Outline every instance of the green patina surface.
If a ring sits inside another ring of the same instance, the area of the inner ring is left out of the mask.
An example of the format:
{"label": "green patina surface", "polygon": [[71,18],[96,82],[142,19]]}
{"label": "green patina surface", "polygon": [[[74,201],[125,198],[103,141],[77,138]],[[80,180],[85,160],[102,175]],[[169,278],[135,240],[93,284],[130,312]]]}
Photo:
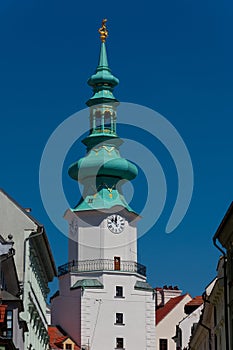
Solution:
{"label": "green patina surface", "polygon": [[132,163],[120,156],[119,148],[123,141],[117,136],[116,129],[116,109],[119,104],[113,94],[113,89],[120,82],[117,78],[113,76],[109,67],[105,43],[101,43],[99,63],[95,74],[90,77],[88,83],[93,89],[93,96],[86,102],[90,109],[90,134],[83,141],[87,148],[87,155],[71,165],[68,172],[71,178],[83,184],[84,188],[82,197],[78,204],[72,211],[80,211],[104,209],[109,209],[116,206],[121,206],[132,212],[124,197],[122,190],[122,185],[127,181],[133,180],[138,175],[137,167]]}
{"label": "green patina surface", "polygon": [[112,93],[115,86],[118,85],[119,81],[117,78],[112,75],[110,68],[109,69],[105,43],[102,43],[100,53],[98,66],[96,70],[96,73],[89,78],[88,83],[93,89],[94,95],[85,103],[89,106],[105,102],[117,102],[117,100]]}
{"label": "green patina surface", "polygon": [[[101,189],[96,196],[90,195],[88,195],[84,198],[82,198],[76,207],[71,210],[74,212],[79,211],[94,210],[98,210],[110,209],[113,207],[117,206],[121,206],[125,208],[130,212],[134,212],[128,204],[125,199],[123,195],[119,194],[118,190],[114,190],[110,193],[107,189]],[[112,197],[108,196],[112,193]]]}
{"label": "green patina surface", "polygon": [[71,289],[82,288],[99,288],[103,289],[104,287],[103,285],[99,280],[95,279],[82,279],[84,280],[80,280],[75,283],[71,288]]}
{"label": "green patina surface", "polygon": [[138,290],[153,291],[153,288],[151,287],[149,283],[142,281],[137,281],[134,287],[134,289]]}

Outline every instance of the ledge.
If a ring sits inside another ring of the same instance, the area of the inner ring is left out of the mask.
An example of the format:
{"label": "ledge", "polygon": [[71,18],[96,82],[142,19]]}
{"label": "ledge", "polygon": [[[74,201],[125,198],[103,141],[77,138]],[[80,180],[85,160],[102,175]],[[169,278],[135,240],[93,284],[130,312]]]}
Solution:
{"label": "ledge", "polygon": [[58,268],[58,276],[64,275],[70,272],[73,273],[91,272],[102,271],[109,271],[129,273],[135,273],[146,277],[146,267],[134,261],[126,261],[122,260],[118,266],[113,260],[109,259],[95,259],[93,260],[84,260],[80,261],[74,260],[68,263],[63,265]]}
{"label": "ledge", "polygon": [[99,280],[95,279],[84,279],[76,282],[70,289],[85,288],[86,288],[103,289],[104,287],[102,283]]}
{"label": "ledge", "polygon": [[151,292],[153,291],[153,289],[149,284],[149,283],[142,281],[137,281],[134,287],[135,290],[152,291]]}

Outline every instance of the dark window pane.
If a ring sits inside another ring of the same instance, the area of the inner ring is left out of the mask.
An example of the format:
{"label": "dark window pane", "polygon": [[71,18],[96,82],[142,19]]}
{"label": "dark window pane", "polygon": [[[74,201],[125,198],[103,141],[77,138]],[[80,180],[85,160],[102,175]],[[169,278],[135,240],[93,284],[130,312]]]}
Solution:
{"label": "dark window pane", "polygon": [[124,346],[123,342],[123,338],[116,338],[116,348],[121,349],[123,349],[123,344]]}
{"label": "dark window pane", "polygon": [[110,112],[106,111],[104,114],[104,120],[105,128],[110,129],[111,127],[111,117]]}
{"label": "dark window pane", "polygon": [[119,297],[123,297],[123,287],[121,286],[116,286],[116,296]]}
{"label": "dark window pane", "polygon": [[12,338],[13,334],[13,314],[12,310],[8,310],[7,312],[6,319],[7,319],[6,326],[6,337],[8,338]]}
{"label": "dark window pane", "polygon": [[167,339],[160,339],[159,342],[159,350],[168,350],[168,348]]}
{"label": "dark window pane", "polygon": [[96,128],[100,128],[101,126],[101,115],[100,111],[97,111],[95,115],[95,120]]}
{"label": "dark window pane", "polygon": [[123,324],[123,314],[121,313],[116,313],[116,323],[119,324]]}

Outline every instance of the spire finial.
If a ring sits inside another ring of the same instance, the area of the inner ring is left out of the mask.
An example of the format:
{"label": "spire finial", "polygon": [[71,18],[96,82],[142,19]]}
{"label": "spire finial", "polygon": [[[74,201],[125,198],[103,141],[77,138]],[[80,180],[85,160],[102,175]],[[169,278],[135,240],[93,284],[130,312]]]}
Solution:
{"label": "spire finial", "polygon": [[102,43],[105,43],[106,39],[108,36],[108,31],[106,25],[107,19],[103,19],[102,22],[102,27],[98,30],[100,34],[100,38]]}

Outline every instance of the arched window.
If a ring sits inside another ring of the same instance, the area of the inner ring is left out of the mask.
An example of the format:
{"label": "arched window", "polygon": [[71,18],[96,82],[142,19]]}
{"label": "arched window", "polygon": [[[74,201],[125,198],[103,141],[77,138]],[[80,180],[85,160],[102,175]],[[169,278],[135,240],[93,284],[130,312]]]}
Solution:
{"label": "arched window", "polygon": [[97,129],[101,129],[101,112],[99,111],[98,110],[95,114],[95,128]]}
{"label": "arched window", "polygon": [[110,130],[111,130],[111,115],[109,111],[105,111],[104,116],[104,128]]}

